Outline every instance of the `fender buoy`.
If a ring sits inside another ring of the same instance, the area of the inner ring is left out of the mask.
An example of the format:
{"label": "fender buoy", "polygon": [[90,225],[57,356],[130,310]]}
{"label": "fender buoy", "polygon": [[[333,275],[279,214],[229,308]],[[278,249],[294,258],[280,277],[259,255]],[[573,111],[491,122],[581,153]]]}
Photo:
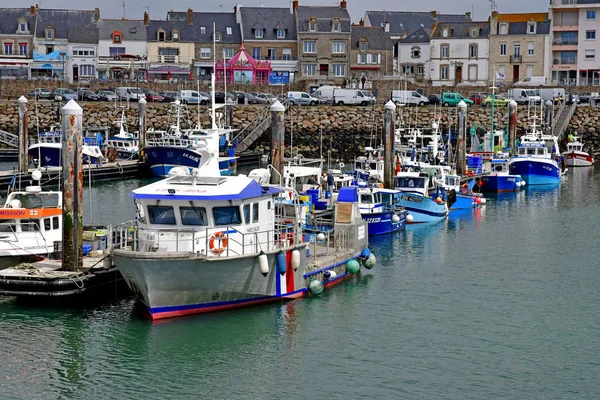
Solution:
{"label": "fender buoy", "polygon": [[461,187],[461,193],[463,194],[467,194],[469,190],[468,184],[466,183],[464,183]]}
{"label": "fender buoy", "polygon": [[144,150],[140,150],[139,154],[140,156],[140,158],[144,158],[145,154]]}
{"label": "fender buoy", "polygon": [[[228,240],[223,232],[216,232],[211,235],[209,242],[209,250],[215,254],[220,254],[224,252],[227,247],[228,241]],[[218,245],[215,245],[215,241],[219,241]]]}

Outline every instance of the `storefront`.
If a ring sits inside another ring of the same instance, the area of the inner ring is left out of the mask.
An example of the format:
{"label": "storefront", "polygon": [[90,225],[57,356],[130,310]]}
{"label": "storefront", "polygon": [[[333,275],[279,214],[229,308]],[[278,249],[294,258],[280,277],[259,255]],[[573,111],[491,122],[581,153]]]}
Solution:
{"label": "storefront", "polygon": [[[238,53],[231,59],[226,62],[222,60],[217,61],[216,66],[216,79],[218,83],[225,82],[226,78],[228,84],[236,83],[241,84],[264,85],[268,85],[272,69],[269,61],[258,61],[251,57],[245,50],[244,45],[242,45]],[[284,80],[283,75],[277,80]],[[287,77],[289,81],[289,74]]]}

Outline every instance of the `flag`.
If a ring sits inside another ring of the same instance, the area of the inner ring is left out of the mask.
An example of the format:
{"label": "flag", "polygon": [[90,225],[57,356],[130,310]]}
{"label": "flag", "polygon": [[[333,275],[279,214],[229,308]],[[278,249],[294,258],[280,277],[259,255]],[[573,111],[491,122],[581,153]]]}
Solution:
{"label": "flag", "polygon": [[500,80],[504,80],[505,78],[505,74],[504,74],[500,72],[496,71],[496,79]]}

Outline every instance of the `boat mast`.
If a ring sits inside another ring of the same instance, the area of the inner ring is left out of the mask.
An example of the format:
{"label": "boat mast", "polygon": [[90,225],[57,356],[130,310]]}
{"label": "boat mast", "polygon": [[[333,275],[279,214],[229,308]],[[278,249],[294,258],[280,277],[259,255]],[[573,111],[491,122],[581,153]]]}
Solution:
{"label": "boat mast", "polygon": [[[212,129],[217,129],[216,120],[215,90],[216,90],[215,86],[216,82],[215,78],[216,70],[216,24],[217,23],[213,22],[213,72],[211,75],[211,86],[212,84],[211,101],[212,104],[211,109],[211,123]],[[227,96],[226,91],[225,94],[224,102],[226,105]],[[226,65],[225,70],[226,72]]]}

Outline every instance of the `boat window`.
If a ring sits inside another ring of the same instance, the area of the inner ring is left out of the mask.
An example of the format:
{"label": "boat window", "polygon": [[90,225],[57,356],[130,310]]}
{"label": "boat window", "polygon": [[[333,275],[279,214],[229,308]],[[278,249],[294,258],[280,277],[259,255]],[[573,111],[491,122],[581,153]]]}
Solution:
{"label": "boat window", "polygon": [[51,229],[51,218],[45,218],[44,220],[43,218],[44,226],[44,230],[46,231],[50,231]]}
{"label": "boat window", "polygon": [[59,218],[60,217],[56,216],[52,218],[52,223],[53,229],[59,229]]}
{"label": "boat window", "polygon": [[15,220],[7,220],[0,223],[0,232],[14,232],[15,230]]}
{"label": "boat window", "polygon": [[244,220],[247,225],[248,224],[250,223],[250,204],[246,204],[243,206]]}
{"label": "boat window", "polygon": [[361,194],[361,197],[360,202],[364,204],[367,204],[372,203],[372,199],[371,194]]}
{"label": "boat window", "polygon": [[390,193],[381,193],[381,201],[386,204],[390,204],[392,203],[391,198],[392,200],[392,194]]}
{"label": "boat window", "polygon": [[215,222],[215,226],[232,225],[237,225],[241,224],[241,218],[240,211],[239,207],[235,206],[229,206],[225,207],[213,207],[213,217]]}
{"label": "boat window", "polygon": [[259,203],[254,203],[253,206],[253,215],[252,219],[253,223],[257,223],[259,220]]}
{"label": "boat window", "polygon": [[39,230],[38,225],[38,221],[35,221],[31,220],[26,222],[25,220],[21,220],[20,224],[21,226],[21,231],[24,232],[34,232]]}
{"label": "boat window", "polygon": [[208,226],[207,220],[206,209],[203,207],[179,207],[182,225]]}
{"label": "boat window", "polygon": [[270,210],[271,208],[271,201],[268,201],[267,204],[267,210]]}
{"label": "boat window", "polygon": [[534,148],[528,148],[527,150],[527,154],[530,155],[535,155],[536,153],[536,149]]}
{"label": "boat window", "polygon": [[148,205],[148,215],[150,223],[152,224],[175,225],[176,223],[173,207],[169,206],[152,206]]}

